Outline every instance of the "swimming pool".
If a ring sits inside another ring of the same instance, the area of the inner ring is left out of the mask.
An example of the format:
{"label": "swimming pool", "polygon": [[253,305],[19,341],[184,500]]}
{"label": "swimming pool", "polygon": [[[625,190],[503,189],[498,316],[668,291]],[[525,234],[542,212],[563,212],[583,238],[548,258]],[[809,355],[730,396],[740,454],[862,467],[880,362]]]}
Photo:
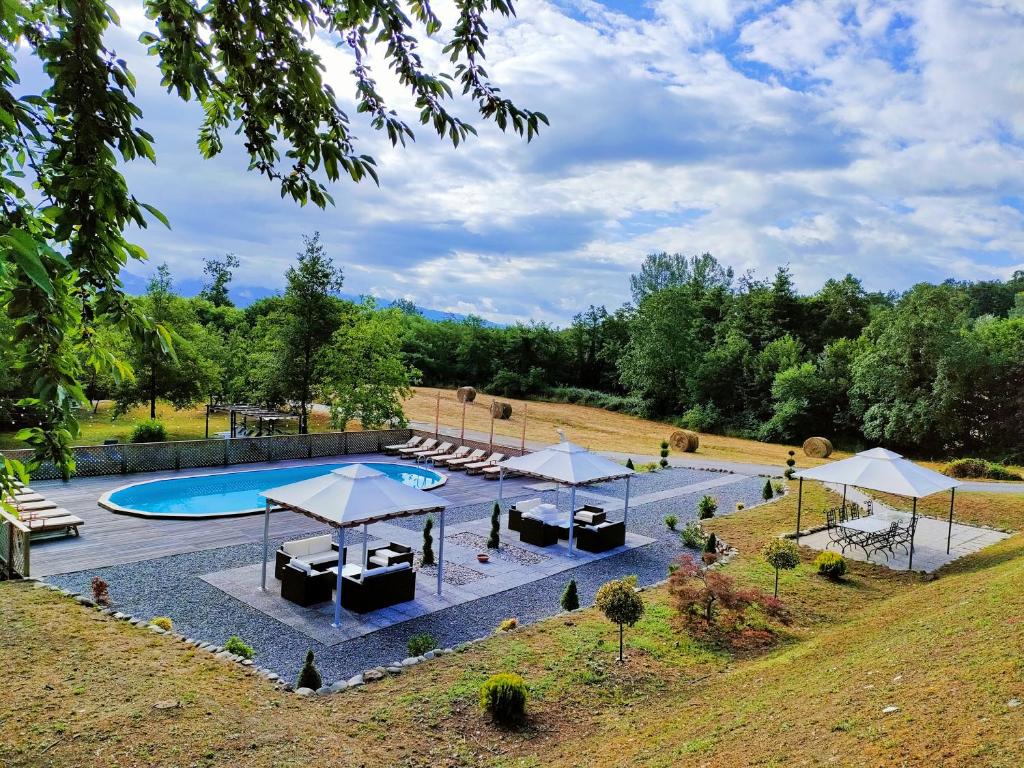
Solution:
{"label": "swimming pool", "polygon": [[[345,462],[267,469],[227,472],[139,482],[116,489],[101,496],[98,502],[100,506],[116,513],[155,518],[192,519],[253,514],[264,511],[265,501],[262,491],[323,475],[354,462]],[[444,485],[447,478],[440,473],[420,466],[372,462],[363,463],[411,487],[428,490]]]}

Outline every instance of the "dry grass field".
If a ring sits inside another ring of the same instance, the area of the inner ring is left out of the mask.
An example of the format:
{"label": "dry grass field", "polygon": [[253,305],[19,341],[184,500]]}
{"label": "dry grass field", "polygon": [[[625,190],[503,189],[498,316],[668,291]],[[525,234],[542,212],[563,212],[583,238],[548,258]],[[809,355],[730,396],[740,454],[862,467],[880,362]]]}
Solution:
{"label": "dry grass field", "polygon": [[[546,766],[923,766],[1019,767],[1024,761],[1024,676],[1024,592],[1024,537],[1019,535],[945,570],[934,581],[857,563],[842,583],[816,576],[806,551],[800,568],[783,574],[780,593],[792,616],[773,647],[739,653],[693,639],[683,626],[665,589],[646,590],[647,616],[627,633],[627,664],[614,663],[615,628],[592,609],[554,618],[489,640],[377,684],[326,699],[302,700],[177,642],[111,620],[66,599],[22,584],[0,584],[0,637],[10,684],[0,706],[0,764],[11,768],[139,766],[483,766],[515,768]],[[743,586],[770,587],[772,572],[757,553],[763,541],[790,525],[796,499],[792,496],[709,522],[709,527],[741,551],[725,570]],[[489,673],[517,670],[530,684],[529,722],[517,731],[495,727],[477,709],[477,687]],[[812,509],[826,504],[824,491],[807,486],[805,500]],[[1017,500],[1016,519],[1024,518],[1024,502]]]}

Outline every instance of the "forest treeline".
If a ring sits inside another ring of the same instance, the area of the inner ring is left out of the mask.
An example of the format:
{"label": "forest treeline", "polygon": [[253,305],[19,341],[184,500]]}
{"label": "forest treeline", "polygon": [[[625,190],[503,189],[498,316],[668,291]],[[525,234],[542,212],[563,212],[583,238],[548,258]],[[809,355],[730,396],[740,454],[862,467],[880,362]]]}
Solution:
{"label": "forest treeline", "polygon": [[[149,337],[134,338],[121,329],[107,329],[97,342],[128,362],[134,374],[86,378],[91,398],[114,398],[122,408],[160,398],[181,406],[212,399],[307,408],[312,401],[330,404],[336,425],[355,418],[370,427],[402,421],[401,403],[411,385],[474,386],[498,396],[542,398],[582,403],[672,421],[693,429],[770,440],[795,441],[817,433],[848,444],[880,443],[918,455],[948,456],[969,454],[1018,461],[1024,454],[1024,272],[1009,279],[917,285],[902,293],[871,293],[852,275],[829,280],[815,293],[800,295],[784,265],[769,280],[735,273],[710,255],[650,254],[630,280],[631,301],[615,310],[594,306],[581,310],[566,328],[528,321],[498,327],[477,317],[431,321],[405,300],[387,308],[340,299],[343,276],[313,235],[288,271],[286,291],[238,309],[227,290],[238,261],[232,256],[206,261],[207,284],[196,298],[177,295],[169,270],[161,266],[145,294],[135,299],[156,324]],[[18,372],[0,372],[0,404],[17,421]],[[158,330],[168,328],[171,351]]]}

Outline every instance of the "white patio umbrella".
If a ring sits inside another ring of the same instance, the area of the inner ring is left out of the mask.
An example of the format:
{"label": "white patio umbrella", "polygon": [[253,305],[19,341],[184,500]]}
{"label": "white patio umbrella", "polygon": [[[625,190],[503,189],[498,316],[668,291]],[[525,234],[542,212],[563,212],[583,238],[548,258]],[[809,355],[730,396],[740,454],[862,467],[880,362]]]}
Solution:
{"label": "white patio umbrella", "polygon": [[[947,539],[947,554],[950,547],[955,495],[955,489],[960,485],[958,481],[933,470],[918,465],[897,453],[878,447],[857,454],[849,458],[799,472],[795,474],[799,481],[797,520],[797,535],[799,535],[802,500],[802,484],[805,479],[844,485],[843,505],[845,509],[846,487],[851,486],[909,497],[913,500],[912,520],[916,529],[917,500],[944,491],[950,491],[949,528]],[[912,568],[914,545],[912,537],[910,544],[908,569]]]}
{"label": "white patio umbrella", "polygon": [[626,492],[624,506],[624,522],[628,520],[630,481],[634,471],[605,457],[591,452],[564,439],[563,441],[538,451],[505,460],[499,464],[499,503],[502,499],[504,475],[507,471],[568,485],[571,489],[570,501],[569,552],[573,552],[574,534],[572,517],[575,509],[576,487],[621,478],[626,478]]}
{"label": "white patio umbrella", "polygon": [[[344,550],[345,529],[361,525],[364,529],[362,569],[366,568],[367,528],[369,523],[435,511],[439,513],[439,527],[437,593],[442,593],[444,530],[444,511],[448,501],[442,497],[406,485],[373,468],[358,463],[342,467],[320,476],[265,491],[262,495],[266,498],[263,553],[262,588],[266,590],[266,564],[268,555],[270,511],[274,504],[318,520],[338,529],[339,558]],[[342,582],[342,567],[339,559],[336,593],[334,626],[340,626]]]}

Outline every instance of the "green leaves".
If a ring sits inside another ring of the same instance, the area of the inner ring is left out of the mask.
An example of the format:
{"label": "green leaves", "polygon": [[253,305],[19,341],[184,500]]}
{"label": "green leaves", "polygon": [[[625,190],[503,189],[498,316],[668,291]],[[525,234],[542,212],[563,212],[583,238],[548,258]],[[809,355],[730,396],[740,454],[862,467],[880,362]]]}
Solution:
{"label": "green leaves", "polygon": [[37,242],[31,235],[18,229],[12,229],[7,234],[0,238],[0,247],[11,256],[27,277],[49,297],[53,297],[53,286],[39,253],[39,246]]}

